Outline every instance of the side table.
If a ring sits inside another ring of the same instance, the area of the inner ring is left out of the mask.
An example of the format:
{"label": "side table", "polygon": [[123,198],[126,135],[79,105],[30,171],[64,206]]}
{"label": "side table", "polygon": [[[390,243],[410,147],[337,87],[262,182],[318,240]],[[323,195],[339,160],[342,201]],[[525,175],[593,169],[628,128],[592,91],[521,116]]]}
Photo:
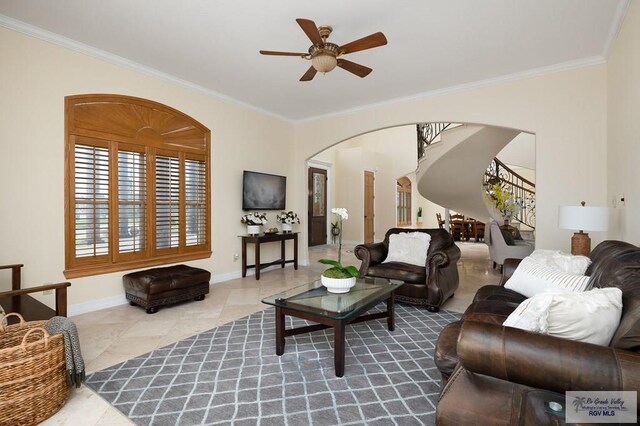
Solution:
{"label": "side table", "polygon": [[[238,236],[242,239],[242,277],[246,277],[247,268],[255,268],[255,279],[260,280],[260,271],[266,267],[279,264],[284,268],[286,263],[293,263],[295,271],[298,269],[298,232],[277,232],[279,233],[252,235],[242,235]],[[273,262],[261,263],[260,256],[260,244],[271,242],[280,242],[281,246],[281,257]],[[293,239],[293,259],[286,261],[285,254],[285,241]],[[247,244],[252,243],[255,245],[254,260],[254,264],[250,265],[247,264]]]}

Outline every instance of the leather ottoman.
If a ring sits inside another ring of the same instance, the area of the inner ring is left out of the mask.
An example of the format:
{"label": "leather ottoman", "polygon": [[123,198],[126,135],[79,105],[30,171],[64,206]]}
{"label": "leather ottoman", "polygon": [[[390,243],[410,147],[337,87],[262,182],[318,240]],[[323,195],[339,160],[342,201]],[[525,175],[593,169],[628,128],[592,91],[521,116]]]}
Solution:
{"label": "leather ottoman", "polygon": [[191,299],[204,300],[205,295],[209,293],[210,279],[211,275],[209,271],[184,265],[149,269],[124,275],[123,280],[127,299],[133,306],[138,305],[146,309],[147,313],[151,314],[157,312],[158,307]]}

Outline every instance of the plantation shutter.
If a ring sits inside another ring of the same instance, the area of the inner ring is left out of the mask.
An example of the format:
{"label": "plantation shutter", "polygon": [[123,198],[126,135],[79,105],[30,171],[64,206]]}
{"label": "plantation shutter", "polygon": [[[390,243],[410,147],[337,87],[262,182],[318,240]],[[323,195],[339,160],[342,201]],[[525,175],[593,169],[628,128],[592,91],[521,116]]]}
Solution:
{"label": "plantation shutter", "polygon": [[179,242],[180,188],[179,181],[180,174],[179,169],[179,158],[171,156],[157,155],[155,163],[155,227],[156,249],[179,248]]}
{"label": "plantation shutter", "polygon": [[134,149],[119,148],[118,153],[118,242],[120,254],[144,252],[147,248],[147,201],[146,156],[144,152],[138,152]]}
{"label": "plantation shutter", "polygon": [[110,94],[71,95],[65,98],[65,250],[65,277],[72,278],[208,258],[211,254],[210,229],[210,131],[196,120],[168,106],[144,99]]}
{"label": "plantation shutter", "polygon": [[186,226],[186,245],[189,246],[201,245],[206,243],[207,229],[207,194],[206,177],[207,175],[206,164],[204,160],[191,159],[185,159],[185,182]]}
{"label": "plantation shutter", "polygon": [[75,219],[74,236],[75,258],[88,258],[108,255],[109,251],[109,151],[107,147],[76,144],[74,148],[74,215]]}

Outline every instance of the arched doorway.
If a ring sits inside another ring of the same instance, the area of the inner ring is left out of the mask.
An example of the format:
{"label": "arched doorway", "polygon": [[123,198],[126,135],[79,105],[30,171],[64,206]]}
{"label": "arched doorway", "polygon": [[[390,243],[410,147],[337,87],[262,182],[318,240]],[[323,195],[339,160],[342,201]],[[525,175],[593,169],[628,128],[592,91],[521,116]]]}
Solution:
{"label": "arched doorway", "polygon": [[[482,221],[489,220],[489,214],[479,214],[476,210],[468,212],[445,203],[437,203],[420,195],[420,177],[416,172],[417,157],[416,152],[416,124],[410,124],[376,130],[359,135],[343,141],[330,147],[308,159],[308,161],[320,161],[330,165],[334,172],[331,187],[333,194],[328,200],[328,211],[333,207],[345,207],[349,212],[349,220],[344,229],[344,240],[358,244],[364,241],[364,219],[362,179],[364,170],[375,170],[376,186],[375,202],[376,208],[375,229],[379,230],[376,240],[380,241],[388,228],[399,226],[413,226],[420,206],[423,210],[422,221],[419,226],[425,228],[438,228],[437,213],[444,217],[445,206]],[[511,138],[518,134],[526,134],[531,140],[531,149],[527,151],[519,148],[510,150],[511,163],[529,169],[535,179],[535,135],[517,130],[488,125],[463,124],[451,130],[455,133],[469,133],[473,134],[482,129],[509,134]],[[482,177],[495,152],[483,155],[481,167],[474,170],[477,175],[473,189],[480,208],[485,209],[482,192]],[[465,175],[468,170],[464,169],[439,184],[445,194]],[[488,150],[500,151],[500,145],[489,143],[495,138],[486,137],[487,130],[481,130],[485,137],[471,144],[481,146],[488,142]],[[466,166],[468,162],[480,156],[476,154],[455,162]],[[409,193],[409,183],[411,183],[410,202],[404,203],[401,193]],[[469,149],[461,142],[457,149],[464,157]],[[531,165],[524,164],[522,157],[529,157]],[[405,178],[400,183],[398,176]],[[505,138],[504,144],[511,145]],[[475,153],[477,146],[470,150]],[[432,147],[438,149],[435,142]]]}

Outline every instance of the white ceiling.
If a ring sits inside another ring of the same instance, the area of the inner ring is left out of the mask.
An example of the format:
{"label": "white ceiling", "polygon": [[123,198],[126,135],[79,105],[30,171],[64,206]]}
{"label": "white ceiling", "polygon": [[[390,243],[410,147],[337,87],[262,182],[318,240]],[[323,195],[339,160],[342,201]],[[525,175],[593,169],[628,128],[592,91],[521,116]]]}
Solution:
{"label": "white ceiling", "polygon": [[[629,0],[323,0],[254,0],[232,1],[190,0],[0,0],[0,24],[46,38],[53,32],[58,42],[85,50],[81,43],[122,58],[131,66],[158,71],[166,77],[178,79],[205,90],[293,121],[303,120],[399,99],[492,81],[603,61],[618,30]],[[331,25],[334,30],[329,40],[340,45],[381,30],[388,38],[388,45],[348,55],[347,59],[374,68],[373,72],[363,80],[339,68],[325,75],[318,74],[312,82],[298,82],[310,63],[297,57],[261,56],[259,49],[305,52],[311,43],[294,20],[300,17],[311,19],[319,25]]]}

